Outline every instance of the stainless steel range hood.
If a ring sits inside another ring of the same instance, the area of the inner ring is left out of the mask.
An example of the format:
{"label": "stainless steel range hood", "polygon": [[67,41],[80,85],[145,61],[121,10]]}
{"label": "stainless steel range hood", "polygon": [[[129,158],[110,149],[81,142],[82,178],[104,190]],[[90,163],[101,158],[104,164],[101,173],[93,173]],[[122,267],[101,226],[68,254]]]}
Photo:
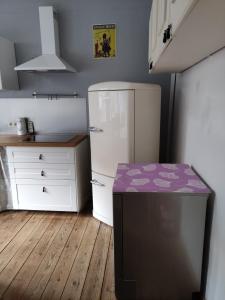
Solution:
{"label": "stainless steel range hood", "polygon": [[46,6],[42,7],[39,7],[40,30],[41,34],[42,55],[35,58],[27,62],[15,67],[15,71],[24,71],[45,72],[51,71],[60,72],[76,72],[76,70],[61,58],[60,55],[59,40],[57,15],[52,6]]}

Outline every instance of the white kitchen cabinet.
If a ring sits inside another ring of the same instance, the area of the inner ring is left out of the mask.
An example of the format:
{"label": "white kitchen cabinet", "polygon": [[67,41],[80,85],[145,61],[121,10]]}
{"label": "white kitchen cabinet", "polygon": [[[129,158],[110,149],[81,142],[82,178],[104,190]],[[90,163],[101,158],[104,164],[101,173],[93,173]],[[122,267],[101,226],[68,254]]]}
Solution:
{"label": "white kitchen cabinet", "polygon": [[17,90],[18,88],[18,83],[17,72],[13,69],[16,65],[14,43],[2,37],[0,37],[0,90]]}
{"label": "white kitchen cabinet", "polygon": [[75,147],[6,147],[7,158],[12,192],[12,203],[9,203],[8,208],[11,209],[37,210],[56,211],[66,211],[79,212],[84,206],[90,195],[90,182],[89,167],[88,140],[86,139]]}
{"label": "white kitchen cabinet", "polygon": [[174,72],[181,72],[185,70],[225,46],[225,0],[219,0],[153,0],[149,26],[149,68],[151,73]]}
{"label": "white kitchen cabinet", "polygon": [[185,17],[190,11],[193,7],[193,5],[199,0],[171,0],[166,2],[170,3],[169,4],[170,24],[171,22],[172,28],[172,32],[175,33],[177,28],[178,28],[182,21]]}

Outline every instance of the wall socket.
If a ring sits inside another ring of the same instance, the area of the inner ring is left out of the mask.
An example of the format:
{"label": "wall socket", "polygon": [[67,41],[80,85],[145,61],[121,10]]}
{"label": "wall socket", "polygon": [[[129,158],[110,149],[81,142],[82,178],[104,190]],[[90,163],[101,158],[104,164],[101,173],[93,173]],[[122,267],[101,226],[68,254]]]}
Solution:
{"label": "wall socket", "polygon": [[8,125],[8,127],[13,128],[11,127],[16,127],[17,123],[16,125],[16,122],[9,122]]}

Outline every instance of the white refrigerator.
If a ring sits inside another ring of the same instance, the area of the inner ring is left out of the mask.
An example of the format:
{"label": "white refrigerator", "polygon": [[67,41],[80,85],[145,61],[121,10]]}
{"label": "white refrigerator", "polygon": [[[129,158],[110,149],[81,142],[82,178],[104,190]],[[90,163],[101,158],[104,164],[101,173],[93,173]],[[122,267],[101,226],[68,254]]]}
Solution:
{"label": "white refrigerator", "polygon": [[93,216],[103,222],[109,225],[113,226],[112,188],[118,163],[139,162],[158,162],[159,156],[160,126],[161,96],[161,90],[160,86],[152,84],[121,82],[104,82],[90,86],[88,91],[89,105],[89,114],[91,150],[92,182],[93,204]]}

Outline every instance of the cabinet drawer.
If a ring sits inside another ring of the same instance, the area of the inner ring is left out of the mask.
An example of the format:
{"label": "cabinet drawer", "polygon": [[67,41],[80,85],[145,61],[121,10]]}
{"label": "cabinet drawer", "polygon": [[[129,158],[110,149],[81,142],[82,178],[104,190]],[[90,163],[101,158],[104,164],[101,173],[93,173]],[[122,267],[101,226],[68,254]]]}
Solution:
{"label": "cabinet drawer", "polygon": [[54,163],[73,163],[74,161],[74,148],[56,148],[50,147],[52,148],[44,147],[7,147],[7,152],[8,162],[30,162],[35,163],[39,162]]}
{"label": "cabinet drawer", "polygon": [[71,180],[47,180],[44,182],[40,180],[30,180],[18,179],[14,181],[17,194],[18,208],[28,210],[42,210],[65,211],[77,211],[76,195],[75,190],[75,181]]}
{"label": "cabinet drawer", "polygon": [[44,180],[49,179],[63,179],[61,180],[70,179],[75,179],[75,169],[74,164],[53,164],[33,163],[9,163],[10,175],[11,178],[20,179],[40,179]]}

